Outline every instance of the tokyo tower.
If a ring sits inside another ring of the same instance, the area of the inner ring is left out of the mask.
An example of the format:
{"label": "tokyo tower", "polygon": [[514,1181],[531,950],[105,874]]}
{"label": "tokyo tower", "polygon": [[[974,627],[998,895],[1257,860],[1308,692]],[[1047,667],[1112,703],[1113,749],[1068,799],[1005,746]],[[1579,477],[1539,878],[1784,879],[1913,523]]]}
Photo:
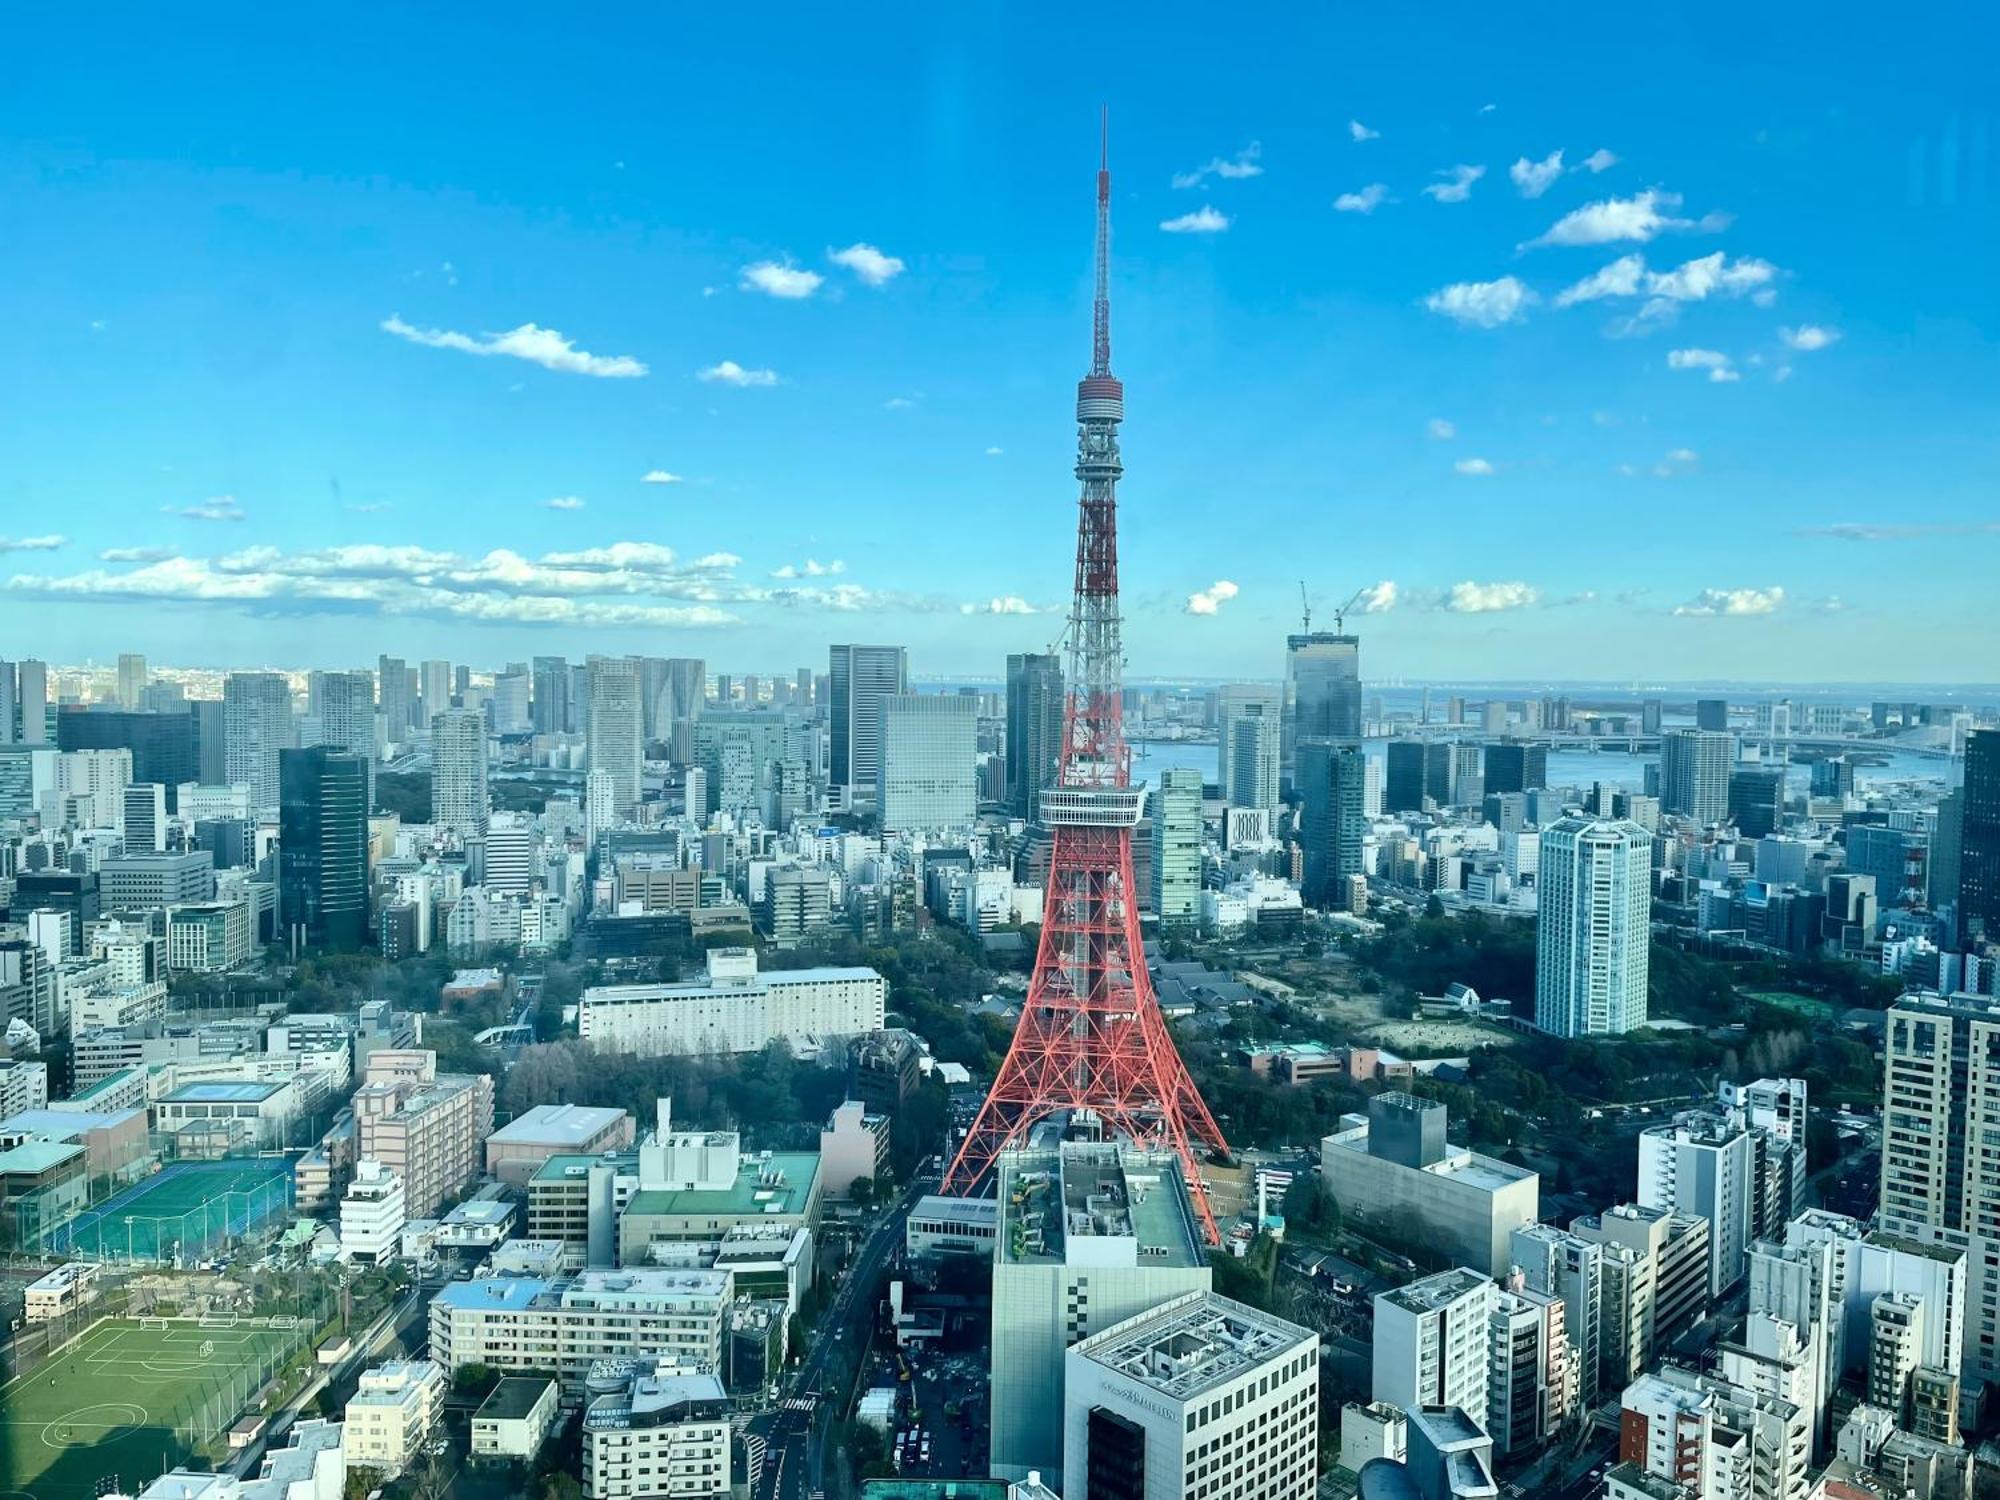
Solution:
{"label": "tokyo tower", "polygon": [[1003,1148],[1025,1144],[1035,1126],[1057,1114],[1094,1115],[1106,1135],[1177,1155],[1210,1243],[1220,1240],[1193,1146],[1196,1139],[1224,1152],[1227,1145],[1172,1043],[1144,964],[1131,840],[1142,815],[1144,787],[1131,785],[1129,752],[1122,726],[1122,671],[1116,531],[1116,483],[1122,472],[1117,434],[1123,415],[1123,385],[1111,372],[1108,286],[1110,187],[1107,150],[1101,146],[1096,213],[1094,331],[1091,370],[1079,383],[1077,403],[1079,504],[1073,603],[1068,630],[1068,686],[1064,731],[1055,783],[1041,793],[1040,812],[1053,840],[1038,953],[1027,997],[1004,1063],[942,1186],[947,1193],[971,1193],[983,1183]]}

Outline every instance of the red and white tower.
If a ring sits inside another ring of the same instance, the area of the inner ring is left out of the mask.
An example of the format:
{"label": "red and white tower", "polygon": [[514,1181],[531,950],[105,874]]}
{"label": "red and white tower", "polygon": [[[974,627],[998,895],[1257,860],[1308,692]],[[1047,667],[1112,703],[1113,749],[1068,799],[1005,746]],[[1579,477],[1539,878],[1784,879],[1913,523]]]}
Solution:
{"label": "red and white tower", "polygon": [[1096,275],[1092,364],[1078,391],[1080,496],[1064,734],[1055,784],[1042,792],[1039,809],[1053,840],[1040,941],[1031,985],[1004,1064],[944,1182],[945,1192],[971,1193],[983,1183],[1003,1148],[1024,1143],[1031,1129],[1054,1114],[1094,1114],[1106,1135],[1178,1154],[1209,1240],[1220,1240],[1193,1150],[1196,1140],[1226,1151],[1225,1141],[1171,1041],[1144,963],[1133,872],[1132,837],[1142,813],[1144,788],[1131,785],[1129,752],[1122,729],[1122,674],[1116,532],[1116,484],[1122,470],[1116,434],[1123,417],[1123,387],[1111,372],[1108,286],[1110,173],[1102,153],[1097,182]]}

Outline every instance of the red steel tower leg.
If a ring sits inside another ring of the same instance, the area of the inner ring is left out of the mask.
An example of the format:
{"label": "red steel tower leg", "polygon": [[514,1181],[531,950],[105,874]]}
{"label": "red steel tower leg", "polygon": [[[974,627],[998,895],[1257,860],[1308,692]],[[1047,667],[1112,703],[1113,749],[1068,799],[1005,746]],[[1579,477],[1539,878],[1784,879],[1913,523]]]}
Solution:
{"label": "red steel tower leg", "polygon": [[1108,162],[1101,159],[1097,182],[1096,288],[1092,364],[1078,391],[1080,499],[1065,731],[1056,783],[1043,791],[1040,806],[1054,836],[1040,942],[1028,995],[1000,1073],[943,1183],[946,1192],[969,1193],[982,1186],[1002,1150],[1024,1143],[1035,1126],[1057,1113],[1095,1112],[1107,1134],[1179,1155],[1193,1200],[1211,1244],[1220,1240],[1194,1148],[1198,1141],[1225,1153],[1227,1145],[1171,1041],[1144,963],[1130,846],[1143,806],[1143,788],[1131,786],[1129,755],[1122,728],[1122,678],[1116,532],[1116,483],[1122,471],[1116,434],[1123,415],[1123,384],[1110,372]]}

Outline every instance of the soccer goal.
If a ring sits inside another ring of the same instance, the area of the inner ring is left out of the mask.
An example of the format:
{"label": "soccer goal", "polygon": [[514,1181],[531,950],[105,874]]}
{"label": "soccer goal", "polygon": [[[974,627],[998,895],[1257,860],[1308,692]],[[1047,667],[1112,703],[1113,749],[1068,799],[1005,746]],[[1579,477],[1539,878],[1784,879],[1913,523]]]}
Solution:
{"label": "soccer goal", "polygon": [[199,1327],[203,1329],[234,1329],[238,1323],[238,1314],[232,1312],[204,1314],[199,1320]]}
{"label": "soccer goal", "polygon": [[169,1321],[166,1317],[150,1316],[142,1316],[139,1320],[139,1326],[142,1331],[166,1332],[169,1327]]}

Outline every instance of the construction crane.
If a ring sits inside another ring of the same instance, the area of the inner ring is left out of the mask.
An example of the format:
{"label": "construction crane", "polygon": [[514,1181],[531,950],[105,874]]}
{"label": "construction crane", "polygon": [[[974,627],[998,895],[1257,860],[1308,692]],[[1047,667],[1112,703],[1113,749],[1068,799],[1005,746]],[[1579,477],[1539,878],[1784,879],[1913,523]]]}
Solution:
{"label": "construction crane", "polygon": [[[1335,634],[1344,633],[1344,615],[1368,595],[1369,590],[1365,587],[1357,590],[1346,602],[1334,609]],[[1303,622],[1303,633],[1310,635],[1312,614],[1305,583],[1300,580]]]}
{"label": "construction crane", "polygon": [[1311,632],[1311,620],[1312,616],[1310,603],[1305,582],[1301,580],[1299,584],[1301,594],[1303,623],[1302,632],[1308,636]]}

